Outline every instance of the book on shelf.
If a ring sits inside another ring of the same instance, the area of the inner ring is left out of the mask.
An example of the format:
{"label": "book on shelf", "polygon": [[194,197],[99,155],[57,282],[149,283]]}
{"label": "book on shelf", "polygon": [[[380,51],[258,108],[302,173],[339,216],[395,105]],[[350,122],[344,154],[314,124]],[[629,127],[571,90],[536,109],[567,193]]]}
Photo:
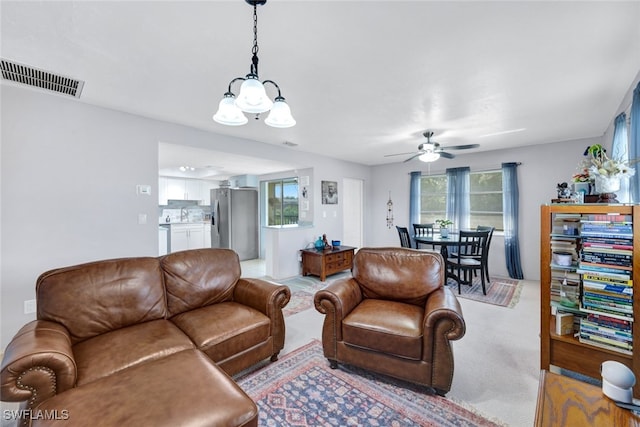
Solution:
{"label": "book on shelf", "polygon": [[620,347],[609,345],[590,338],[585,336],[579,335],[579,342],[583,343],[608,350],[617,352],[629,355],[633,354],[632,350],[624,349]]}
{"label": "book on shelf", "polygon": [[593,262],[585,261],[580,261],[578,268],[591,271],[617,273],[626,271],[631,272],[633,267],[628,265],[623,265],[605,264]]}
{"label": "book on shelf", "polygon": [[584,241],[582,243],[582,249],[590,251],[605,250],[615,250],[628,251],[633,253],[633,245],[622,244],[602,243],[598,242]]}
{"label": "book on shelf", "polygon": [[556,314],[556,331],[555,331],[557,335],[570,335],[574,333],[574,318],[573,314],[565,312],[558,311]]}
{"label": "book on shelf", "polygon": [[618,304],[626,306],[632,305],[633,300],[633,296],[628,294],[621,293],[617,293],[600,292],[600,291],[587,288],[583,290],[584,297],[595,301],[599,301]]}
{"label": "book on shelf", "polygon": [[607,282],[617,283],[621,284],[628,283],[630,287],[632,284],[632,280],[629,272],[625,271],[616,271],[612,272],[608,271],[602,271],[591,269],[582,269],[578,267],[575,273],[582,275],[583,278],[587,277],[589,280]]}
{"label": "book on shelf", "polygon": [[604,308],[600,307],[596,308],[589,307],[584,305],[583,305],[580,310],[588,314],[601,314],[610,317],[625,320],[633,321],[633,313],[622,313],[617,311]]}
{"label": "book on shelf", "polygon": [[633,295],[633,286],[612,282],[603,282],[594,280],[584,279],[582,282],[582,288],[587,289],[597,290],[603,292],[607,292],[615,294]]}
{"label": "book on shelf", "polygon": [[624,320],[607,316],[603,314],[598,314],[589,313],[584,317],[588,321],[600,325],[621,330],[630,331],[632,330],[632,322],[629,320]]}
{"label": "book on shelf", "polygon": [[625,342],[632,342],[633,337],[630,330],[622,330],[615,328],[607,327],[594,322],[591,322],[586,319],[582,319],[580,324],[582,329],[585,331],[590,331],[601,334],[604,336],[608,336],[612,338],[619,339]]}
{"label": "book on shelf", "polygon": [[599,331],[594,331],[587,328],[583,328],[581,324],[580,337],[586,338],[595,341],[607,344],[616,347],[628,350],[632,350],[633,346],[632,342],[629,339],[607,335]]}
{"label": "book on shelf", "polygon": [[603,222],[607,223],[611,222],[630,223],[632,222],[632,215],[618,214],[582,214],[581,217],[581,222]]}

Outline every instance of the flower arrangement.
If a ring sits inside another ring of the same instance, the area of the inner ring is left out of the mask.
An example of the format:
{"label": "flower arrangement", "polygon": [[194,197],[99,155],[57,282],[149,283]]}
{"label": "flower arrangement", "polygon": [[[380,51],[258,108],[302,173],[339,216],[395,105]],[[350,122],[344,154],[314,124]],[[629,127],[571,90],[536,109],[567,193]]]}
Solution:
{"label": "flower arrangement", "polygon": [[[587,157],[582,162],[583,173],[574,175],[574,182],[583,182],[585,173],[591,179],[596,177],[609,178],[621,178],[630,177],[635,174],[635,169],[629,167],[628,162],[620,159],[612,159],[607,156],[606,151],[600,144],[595,144],[588,147],[583,154]],[[578,178],[582,181],[577,181]]]}
{"label": "flower arrangement", "polygon": [[451,225],[453,225],[453,221],[452,221],[448,219],[437,219],[436,218],[435,223],[439,225],[440,228],[446,228]]}

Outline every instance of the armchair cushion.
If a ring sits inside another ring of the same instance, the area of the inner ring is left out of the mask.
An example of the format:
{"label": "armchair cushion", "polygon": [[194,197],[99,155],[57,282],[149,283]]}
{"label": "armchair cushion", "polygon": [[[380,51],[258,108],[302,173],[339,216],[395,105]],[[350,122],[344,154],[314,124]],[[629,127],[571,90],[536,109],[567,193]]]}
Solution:
{"label": "armchair cushion", "polygon": [[415,360],[420,360],[422,356],[422,327],[424,315],[424,310],[417,306],[393,301],[366,299],[346,316],[342,324],[344,341],[350,345]]}

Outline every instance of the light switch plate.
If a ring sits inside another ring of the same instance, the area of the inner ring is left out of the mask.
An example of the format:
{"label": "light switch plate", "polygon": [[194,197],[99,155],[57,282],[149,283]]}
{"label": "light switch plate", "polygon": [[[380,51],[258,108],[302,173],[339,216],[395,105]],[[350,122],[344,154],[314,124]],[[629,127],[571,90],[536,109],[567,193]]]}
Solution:
{"label": "light switch plate", "polygon": [[30,300],[25,300],[24,303],[24,314],[28,314],[35,313],[36,311],[36,301],[37,300],[34,299]]}
{"label": "light switch plate", "polygon": [[151,186],[149,185],[137,185],[136,187],[138,196],[139,195],[146,195],[150,196],[151,194]]}

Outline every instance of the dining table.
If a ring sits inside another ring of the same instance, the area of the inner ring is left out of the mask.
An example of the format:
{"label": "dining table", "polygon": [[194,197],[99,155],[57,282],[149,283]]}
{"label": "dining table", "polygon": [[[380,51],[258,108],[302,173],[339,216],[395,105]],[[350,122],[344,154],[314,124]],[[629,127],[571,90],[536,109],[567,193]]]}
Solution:
{"label": "dining table", "polygon": [[[440,246],[440,252],[446,263],[450,246],[458,246],[459,244],[458,233],[454,232],[449,232],[448,237],[443,237],[440,233],[435,233],[432,235],[418,236],[414,236],[414,239],[417,249],[420,244],[435,245]],[[462,281],[459,277],[447,268],[446,271],[446,277],[454,280],[458,282]]]}
{"label": "dining table", "polygon": [[414,240],[416,245],[417,250],[420,244],[435,245],[440,247],[440,251],[445,260],[448,258],[448,246],[458,246],[459,243],[458,238],[458,233],[454,232],[450,232],[447,237],[443,237],[440,233],[435,233],[432,235],[418,236],[414,236]]}

